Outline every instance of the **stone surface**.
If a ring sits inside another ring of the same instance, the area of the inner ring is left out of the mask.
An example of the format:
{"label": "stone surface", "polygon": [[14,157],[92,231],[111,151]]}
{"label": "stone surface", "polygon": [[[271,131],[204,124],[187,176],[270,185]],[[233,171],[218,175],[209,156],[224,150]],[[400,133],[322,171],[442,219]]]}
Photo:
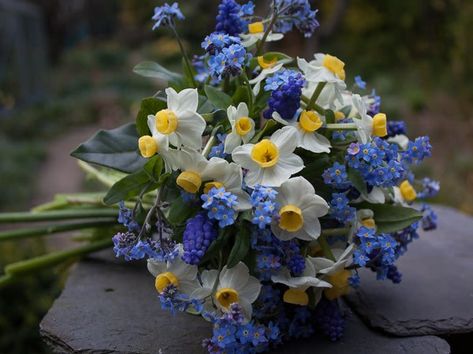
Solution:
{"label": "stone surface", "polygon": [[396,285],[388,281],[377,281],[375,274],[369,271],[361,272],[361,286],[359,290],[350,294],[347,299],[353,309],[371,326],[399,336],[423,335],[427,334],[444,335],[456,333],[470,333],[473,339],[473,219],[450,208],[444,207],[434,207],[439,216],[437,231],[423,233],[409,247],[409,251],[398,260],[399,269],[403,275],[402,283]]}
{"label": "stone surface", "polygon": [[[131,265],[108,261],[109,257],[106,253],[102,252],[90,259],[81,262],[71,274],[63,291],[41,323],[41,333],[44,339],[56,352],[65,353],[141,353],[186,354],[203,353],[200,343],[203,338],[208,337],[211,332],[210,325],[200,317],[179,313],[174,316],[168,312],[161,310],[154,288],[152,278],[147,272],[144,264]],[[290,352],[294,354],[312,353],[316,350],[317,354],[339,354],[348,352],[352,354],[398,353],[427,354],[437,353],[442,354],[450,353],[449,345],[444,340],[432,336],[405,338],[392,338],[370,330],[353,314],[349,314],[346,335],[340,342],[332,343],[324,338],[316,337],[287,344],[274,352],[282,354]]]}

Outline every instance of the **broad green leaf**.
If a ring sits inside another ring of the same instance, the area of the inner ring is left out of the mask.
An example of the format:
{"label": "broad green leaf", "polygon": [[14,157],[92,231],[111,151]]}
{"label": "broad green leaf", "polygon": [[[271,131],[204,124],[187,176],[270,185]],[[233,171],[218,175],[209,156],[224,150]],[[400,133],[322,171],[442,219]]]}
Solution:
{"label": "broad green leaf", "polygon": [[147,160],[141,157],[138,152],[138,137],[135,124],[127,124],[118,128],[110,130],[102,130],[80,146],[71,153],[72,156],[84,161],[127,173],[132,173],[141,169],[145,164]]}
{"label": "broad green leaf", "polygon": [[199,95],[199,103],[198,107],[197,112],[203,115],[204,114],[206,114],[214,112],[216,109],[216,108],[210,101],[207,97],[203,95]]}
{"label": "broad green leaf", "polygon": [[126,201],[141,194],[158,188],[159,184],[159,179],[163,166],[163,162],[161,157],[155,156],[147,162],[143,169],[127,176],[115,183],[104,198],[104,203],[107,205],[112,205],[122,201]]}
{"label": "broad green leaf", "polygon": [[168,211],[167,218],[170,223],[175,227],[181,225],[191,216],[195,213],[195,209],[188,201],[184,201],[182,197],[178,197],[171,202],[171,205]]}
{"label": "broad green leaf", "polygon": [[237,107],[240,102],[244,102],[248,104],[250,100],[250,98],[248,94],[248,90],[247,88],[243,86],[238,86],[233,96],[232,95],[233,104]]}
{"label": "broad green leaf", "polygon": [[151,98],[146,98],[142,100],[140,109],[137,116],[136,122],[136,126],[139,136],[150,135],[150,131],[147,123],[149,115],[155,115],[159,111],[164,109],[168,106],[166,102],[158,98],[150,97]]}
{"label": "broad green leaf", "polygon": [[170,71],[159,64],[154,62],[148,61],[140,63],[134,67],[133,71],[137,74],[145,77],[156,78],[170,82],[182,80],[182,75],[174,72]]}
{"label": "broad green leaf", "polygon": [[248,225],[243,224],[239,228],[237,233],[235,237],[235,241],[227,262],[228,268],[231,268],[238,264],[242,260],[243,260],[249,251],[250,247],[250,230]]}
{"label": "broad green leaf", "polygon": [[382,204],[377,204],[364,203],[355,205],[359,209],[371,209],[374,213],[374,217],[376,224],[378,233],[389,233],[399,231],[409,226],[422,218],[422,213],[415,209],[398,205]]}
{"label": "broad green leaf", "polygon": [[226,111],[229,106],[232,105],[232,98],[225,93],[218,89],[208,85],[206,85],[204,89],[205,92],[209,100],[216,108],[221,109]]}
{"label": "broad green leaf", "polygon": [[365,181],[361,175],[357,170],[350,168],[349,168],[347,173],[349,179],[358,191],[363,194],[366,195],[368,194],[366,182]]}
{"label": "broad green leaf", "polygon": [[339,111],[341,112],[346,116],[344,117],[348,117],[352,109],[352,106],[350,105],[348,105],[344,107]]}
{"label": "broad green leaf", "polygon": [[182,60],[182,70],[184,74],[184,78],[188,85],[188,87],[194,87],[194,81],[193,79],[196,75],[197,74],[195,70],[191,65],[190,69],[186,64],[186,62],[184,58]]}
{"label": "broad green leaf", "polygon": [[219,229],[217,238],[211,243],[204,256],[201,261],[201,264],[204,263],[213,258],[217,258],[220,251],[224,249],[226,246],[227,241],[231,238],[230,231],[228,231],[232,229],[226,228],[222,229]]}

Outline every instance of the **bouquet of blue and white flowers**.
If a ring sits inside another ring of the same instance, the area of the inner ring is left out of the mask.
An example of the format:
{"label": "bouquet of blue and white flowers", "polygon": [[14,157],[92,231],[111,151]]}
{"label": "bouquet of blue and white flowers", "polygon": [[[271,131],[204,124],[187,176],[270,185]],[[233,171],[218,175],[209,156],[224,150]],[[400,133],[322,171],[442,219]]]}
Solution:
{"label": "bouquet of blue and white flowers", "polygon": [[435,228],[436,216],[426,204],[413,205],[413,201],[436,195],[438,183],[429,179],[416,179],[410,168],[432,154],[428,136],[409,141],[403,121],[389,121],[380,110],[380,98],[373,92],[366,94],[366,82],[356,76],[352,92],[346,88],[344,62],[334,55],[318,53],[310,60],[290,57],[282,53],[265,51],[265,43],[281,40],[287,32],[296,29],[309,38],[319,25],[308,0],[273,0],[267,18],[256,17],[252,1],[242,5],[232,0],[223,0],[218,9],[216,29],[202,41],[203,54],[189,59],[176,31],[176,21],[185,19],[177,3],[155,8],[154,29],[166,27],[173,31],[181,47],[183,58],[183,74],[172,72],[153,62],[145,62],[135,67],[136,74],[168,81],[169,88],[143,101],[135,123],[97,134],[73,153],[88,171],[102,180],[114,182],[104,200],[107,205],[120,204],[119,222],[126,227],[113,237],[115,254],[128,260],[147,259],[162,308],[199,314],[214,324],[213,337],[204,340],[204,347],[213,353],[250,353],[264,351],[288,339],[310,336],[316,329],[335,341],[343,335],[344,321],[337,299],[360,285],[359,268],[366,267],[376,272],[378,278],[400,283],[401,275],[394,264],[421,227],[426,230]]}

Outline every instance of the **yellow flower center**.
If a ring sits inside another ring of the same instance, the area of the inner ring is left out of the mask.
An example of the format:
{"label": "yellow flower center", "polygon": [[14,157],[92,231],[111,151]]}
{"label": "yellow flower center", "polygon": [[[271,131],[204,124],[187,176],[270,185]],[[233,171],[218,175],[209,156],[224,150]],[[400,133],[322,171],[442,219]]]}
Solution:
{"label": "yellow flower center", "polygon": [[375,220],[371,218],[367,218],[369,219],[365,219],[361,221],[361,224],[366,227],[369,228],[375,228],[376,224],[375,225]]}
{"label": "yellow flower center", "polygon": [[237,303],[239,300],[239,296],[238,292],[234,289],[230,288],[222,288],[217,291],[215,297],[218,302],[221,306],[225,308],[229,308],[232,303]]}
{"label": "yellow flower center", "polygon": [[316,112],[312,111],[303,111],[301,114],[299,121],[299,126],[306,132],[310,133],[315,131],[319,129],[323,124],[323,123],[320,117]]}
{"label": "yellow flower center", "polygon": [[176,115],[173,111],[166,109],[157,112],[156,115],[156,127],[157,129],[161,134],[168,135],[174,132],[177,128],[178,124],[178,120]]}
{"label": "yellow flower center", "polygon": [[290,288],[290,289],[286,290],[283,296],[283,301],[287,303],[304,306],[308,305],[309,301],[309,297],[307,293],[303,290]]}
{"label": "yellow flower center", "polygon": [[237,134],[241,136],[245,136],[250,132],[252,127],[251,120],[249,117],[240,117],[235,123],[235,129]]}
{"label": "yellow flower center", "polygon": [[328,288],[324,290],[325,295],[329,300],[333,300],[344,295],[348,294],[349,290],[350,290],[348,280],[351,275],[351,272],[347,270],[343,270],[327,277],[327,281],[332,284],[332,288]]}
{"label": "yellow flower center", "polygon": [[268,60],[265,60],[264,56],[258,56],[257,59],[257,61],[259,65],[262,69],[268,69],[274,67],[277,62],[277,59],[275,58],[272,59],[267,61]]}
{"label": "yellow flower center", "polygon": [[340,111],[335,111],[337,112],[334,112],[336,122],[337,121],[341,120],[345,118],[345,114],[344,113]]}
{"label": "yellow flower center", "polygon": [[248,29],[250,34],[256,34],[263,33],[264,31],[264,26],[263,22],[255,22],[248,25]]}
{"label": "yellow flower center", "polygon": [[256,144],[253,148],[251,154],[251,158],[263,168],[268,168],[274,166],[278,162],[279,158],[279,150],[277,146],[272,142],[268,139],[264,139]]}
{"label": "yellow flower center", "polygon": [[170,285],[173,285],[177,287],[179,286],[179,281],[177,277],[171,272],[166,272],[159,274],[156,278],[155,283],[155,287],[158,292],[161,293]]}
{"label": "yellow flower center", "polygon": [[416,199],[417,195],[416,191],[415,190],[408,180],[406,180],[402,182],[400,186],[399,186],[402,197],[408,202],[414,201]]}
{"label": "yellow flower center", "polygon": [[291,232],[295,232],[301,229],[304,223],[304,220],[301,209],[294,205],[286,205],[280,209],[279,216],[280,214],[279,227],[282,229]]}
{"label": "yellow flower center", "polygon": [[198,173],[191,171],[184,171],[178,176],[176,181],[177,185],[184,189],[186,192],[191,193],[195,193],[199,190],[202,183],[202,181],[201,177]]}
{"label": "yellow flower center", "polygon": [[345,63],[336,57],[328,54],[324,57],[322,65],[325,67],[336,75],[342,80],[345,80],[345,71],[344,69]]}
{"label": "yellow flower center", "polygon": [[207,182],[204,187],[204,190],[203,190],[205,194],[208,194],[212,188],[216,188],[219,189],[225,186],[221,183],[216,181],[211,181],[213,182]]}
{"label": "yellow flower center", "polygon": [[386,114],[381,113],[377,113],[373,118],[373,134],[374,136],[383,137],[387,135],[387,119]]}
{"label": "yellow flower center", "polygon": [[138,144],[141,155],[146,158],[149,158],[153,156],[158,152],[159,148],[159,147],[156,141],[153,137],[147,135],[139,138]]}

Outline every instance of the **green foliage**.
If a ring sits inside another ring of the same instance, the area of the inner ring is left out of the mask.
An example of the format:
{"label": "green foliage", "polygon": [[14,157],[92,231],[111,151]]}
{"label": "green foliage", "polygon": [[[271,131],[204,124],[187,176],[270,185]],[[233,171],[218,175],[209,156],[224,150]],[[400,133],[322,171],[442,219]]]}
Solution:
{"label": "green foliage", "polygon": [[145,61],[135,66],[133,70],[136,74],[146,77],[159,79],[170,82],[174,82],[182,80],[182,75],[178,74],[167,69],[155,62]]}
{"label": "green foliage", "polygon": [[240,225],[237,232],[236,232],[234,244],[227,261],[228,269],[233,267],[246,257],[250,249],[250,225]]}
{"label": "green foliage", "polygon": [[218,89],[208,85],[206,85],[204,89],[205,92],[208,99],[215,107],[219,109],[226,110],[233,103],[232,98],[225,93]]}
{"label": "green foliage", "polygon": [[158,98],[150,97],[151,98],[146,98],[142,100],[140,109],[137,116],[136,123],[136,128],[139,136],[149,135],[150,131],[147,123],[148,119],[148,115],[155,115],[157,112],[166,108],[166,102]]}
{"label": "green foliage", "polygon": [[359,209],[371,209],[374,213],[374,219],[379,233],[392,233],[404,229],[422,218],[422,213],[413,208],[396,205],[363,203],[355,206]]}

